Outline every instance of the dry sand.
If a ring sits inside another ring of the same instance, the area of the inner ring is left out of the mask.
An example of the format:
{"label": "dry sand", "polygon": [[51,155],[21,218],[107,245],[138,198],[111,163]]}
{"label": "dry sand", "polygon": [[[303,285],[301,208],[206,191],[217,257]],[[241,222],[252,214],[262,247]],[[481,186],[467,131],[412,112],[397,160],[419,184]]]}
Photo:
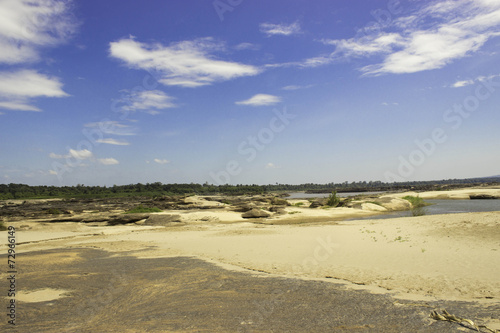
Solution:
{"label": "dry sand", "polygon": [[500,197],[500,188],[493,186],[488,188],[469,188],[456,190],[442,191],[431,191],[416,193],[418,192],[406,192],[394,194],[384,195],[380,198],[386,197],[399,198],[409,195],[418,196],[424,199],[469,199],[469,195],[488,195],[493,196]]}
{"label": "dry sand", "polygon": [[[240,213],[217,210],[167,212],[181,215],[184,221],[193,222],[179,227],[155,227],[138,225],[110,226],[73,223],[44,224],[32,222],[17,222],[11,225],[29,225],[31,229],[17,230],[18,253],[24,253],[37,250],[83,247],[95,248],[113,252],[118,256],[125,252],[140,258],[155,258],[175,256],[192,256],[222,265],[226,268],[252,270],[276,275],[344,282],[348,288],[361,288],[380,293],[389,293],[398,298],[414,299],[475,301],[480,303],[499,304],[500,292],[500,212],[454,214],[375,220],[336,221],[343,217],[363,216],[377,212],[349,208],[327,209],[311,209],[292,206],[287,208],[288,214],[276,219],[250,221],[242,219]],[[499,189],[467,190],[445,192],[449,199],[477,193],[500,195]],[[421,198],[443,198],[443,192],[418,193]],[[28,291],[23,296],[26,302],[42,294]],[[6,252],[6,236],[0,240],[2,251]],[[395,198],[413,193],[392,195]],[[65,291],[53,291],[59,296]]]}

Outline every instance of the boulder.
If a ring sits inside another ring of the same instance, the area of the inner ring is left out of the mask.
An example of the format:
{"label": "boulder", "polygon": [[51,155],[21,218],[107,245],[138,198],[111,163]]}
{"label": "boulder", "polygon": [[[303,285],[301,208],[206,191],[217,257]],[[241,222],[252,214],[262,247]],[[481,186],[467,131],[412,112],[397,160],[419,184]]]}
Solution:
{"label": "boulder", "polygon": [[375,211],[387,211],[387,209],[386,208],[381,206],[377,204],[367,202],[361,204],[361,208],[362,210]]}
{"label": "boulder", "polygon": [[253,198],[252,196],[252,201],[264,203],[271,203],[271,201],[272,199],[268,197],[260,196],[254,196]]}
{"label": "boulder", "polygon": [[266,218],[270,216],[270,214],[260,209],[254,208],[255,209],[251,209],[251,210],[244,213],[242,215],[243,218]]}
{"label": "boulder", "polygon": [[291,204],[286,200],[281,198],[275,197],[274,196],[271,200],[271,204],[281,206],[290,206]]}
{"label": "boulder", "polygon": [[286,214],[285,206],[273,206],[269,208],[269,211],[275,213],[275,215],[281,215]]}
{"label": "boulder", "polygon": [[175,223],[179,223],[182,222],[181,217],[180,215],[176,214],[153,214],[155,215],[150,215],[146,220],[144,224],[145,225],[151,225],[158,226],[171,225]]}
{"label": "boulder", "polygon": [[247,212],[251,210],[256,208],[256,206],[255,204],[250,202],[245,202],[247,203],[243,203],[239,204],[233,208],[234,211],[239,212]]}
{"label": "boulder", "polygon": [[316,208],[324,206],[327,204],[327,199],[315,199],[309,206],[309,208]]}

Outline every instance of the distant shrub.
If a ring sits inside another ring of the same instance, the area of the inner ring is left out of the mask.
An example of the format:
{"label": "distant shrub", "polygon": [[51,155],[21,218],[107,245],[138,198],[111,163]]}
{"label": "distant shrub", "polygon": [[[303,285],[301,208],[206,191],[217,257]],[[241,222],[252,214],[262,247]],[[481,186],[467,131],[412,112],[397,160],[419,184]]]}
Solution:
{"label": "distant shrub", "polygon": [[326,204],[328,205],[326,206],[337,207],[340,203],[340,199],[337,195],[337,193],[338,192],[334,191],[329,195],[329,197]]}
{"label": "distant shrub", "polygon": [[423,199],[417,196],[406,196],[402,198],[410,202],[413,208],[422,207],[426,206],[427,204]]}
{"label": "distant shrub", "polygon": [[156,207],[145,207],[141,205],[138,206],[130,210],[125,212],[126,214],[135,213],[149,213],[158,212],[162,212],[162,210]]}
{"label": "distant shrub", "polygon": [[0,231],[6,231],[8,229],[2,221],[0,221]]}
{"label": "distant shrub", "polygon": [[425,206],[430,205],[427,203],[421,198],[417,196],[406,196],[402,198],[410,202],[412,206],[411,211],[413,216],[421,216],[426,215],[427,211],[426,212]]}

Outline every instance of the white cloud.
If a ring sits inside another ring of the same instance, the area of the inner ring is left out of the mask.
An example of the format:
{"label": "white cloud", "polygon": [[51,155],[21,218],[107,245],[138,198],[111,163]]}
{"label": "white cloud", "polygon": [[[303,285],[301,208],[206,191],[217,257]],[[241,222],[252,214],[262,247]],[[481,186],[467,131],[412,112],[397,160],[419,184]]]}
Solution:
{"label": "white cloud", "polygon": [[65,155],[61,155],[53,153],[50,153],[49,156],[50,158],[57,159],[74,158],[80,160],[89,159],[93,157],[93,156],[92,152],[86,149],[79,150],[69,149],[69,153]]}
{"label": "white cloud", "polygon": [[95,142],[108,144],[115,145],[130,145],[130,143],[126,141],[121,141],[110,138],[107,138],[103,139],[99,139]]}
{"label": "white cloud", "polygon": [[143,111],[155,115],[160,113],[159,110],[176,107],[176,105],[171,101],[174,99],[163,92],[158,90],[149,90],[145,91],[135,92],[130,95],[130,99],[126,101],[122,101],[127,105],[122,106],[122,110],[127,111]]}
{"label": "white cloud", "polygon": [[170,163],[170,161],[165,159],[161,159],[155,158],[154,161],[155,162],[159,164],[166,164]]}
{"label": "white cloud", "polygon": [[451,86],[455,88],[462,87],[473,84],[474,82],[474,80],[460,80],[462,81],[458,81],[453,84],[453,85]]}
{"label": "white cloud", "polygon": [[297,34],[301,33],[301,29],[299,24],[300,23],[296,22],[288,25],[284,24],[278,24],[264,23],[260,24],[260,31],[268,35],[268,36],[275,35],[282,35],[289,36],[287,35]]}
{"label": "white cloud", "polygon": [[89,159],[93,157],[93,156],[92,152],[86,149],[80,150],[69,149],[69,155],[74,158],[82,160],[85,159]]}
{"label": "white cloud", "polygon": [[452,1],[444,0],[428,2],[414,2],[418,7],[404,16],[399,17],[385,24],[383,29],[361,29],[353,38],[332,40],[322,40],[323,44],[335,46],[335,50],[330,54],[317,56],[301,61],[282,64],[271,64],[266,67],[285,67],[289,66],[306,67],[317,67],[345,59],[377,56],[382,58],[381,62],[365,66],[360,69],[365,75],[395,74],[410,73],[441,68],[459,59],[469,56],[480,49],[489,40],[500,35],[500,2],[495,0],[458,0]]}
{"label": "white cloud", "polygon": [[281,102],[281,98],[277,96],[265,94],[257,94],[255,95],[249,99],[241,101],[236,102],[235,104],[240,105],[259,106],[263,106],[272,105]]}
{"label": "white cloud", "polygon": [[73,18],[69,13],[69,7],[70,1],[48,0],[41,0],[37,1],[27,0],[2,0],[0,3],[0,51],[0,63],[15,64],[36,61],[40,59],[39,52],[41,47],[53,46],[65,42],[75,31],[77,26]]}
{"label": "white cloud", "polygon": [[50,153],[49,156],[50,158],[57,159],[69,158],[70,157],[69,153],[68,155],[61,155],[53,153]]}
{"label": "white cloud", "polygon": [[99,159],[99,162],[104,165],[114,165],[119,164],[119,161],[113,158],[103,158]]}
{"label": "white cloud", "polygon": [[365,36],[364,38],[358,39],[350,38],[352,39],[332,40],[323,40],[322,42],[327,45],[335,45],[337,53],[341,53],[347,57],[357,56],[355,57],[368,56],[375,53],[384,53],[392,48],[404,45],[404,40],[398,33],[386,33],[375,36]]}
{"label": "white cloud", "polygon": [[131,136],[136,135],[136,128],[121,123],[117,121],[103,120],[104,121],[89,123],[85,124],[83,127],[92,128],[104,134],[116,135],[123,136]]}
{"label": "white cloud", "polygon": [[13,72],[0,72],[0,108],[4,109],[26,111],[40,111],[40,109],[30,104],[32,98],[41,97],[65,97],[69,95],[62,90],[62,83],[57,78],[38,73],[37,71],[24,69]]}
{"label": "white cloud", "polygon": [[110,43],[110,55],[125,62],[129,67],[153,71],[157,74],[159,82],[165,85],[175,85],[185,87],[197,87],[212,84],[219,81],[225,81],[244,76],[252,76],[257,74],[261,71],[253,66],[216,59],[209,53],[222,50],[222,45],[216,43],[210,38],[199,39],[191,41],[183,41],[166,46],[158,43],[152,44],[143,43],[135,41],[133,37],[129,37]]}
{"label": "white cloud", "polygon": [[401,33],[396,43],[389,44],[387,55],[382,63],[368,66],[362,69],[366,74],[401,73],[410,73],[441,68],[456,60],[467,56],[477,51],[490,39],[499,35],[500,19],[500,3],[469,0],[460,0],[458,1],[447,1],[435,2],[425,5],[411,17],[412,25]]}
{"label": "white cloud", "polygon": [[0,101],[0,109],[16,110],[21,111],[33,111],[37,112],[41,111],[40,109],[32,105],[30,105],[24,102],[20,101],[10,100],[12,101]]}
{"label": "white cloud", "polygon": [[473,79],[465,80],[460,80],[451,85],[451,87],[456,88],[464,87],[465,86],[472,85],[478,82],[481,82],[487,80],[491,80],[497,77],[500,77],[500,74],[496,74],[498,75],[480,76],[479,76]]}
{"label": "white cloud", "polygon": [[278,169],[282,167],[277,166],[273,163],[269,163],[267,164],[266,164],[265,168],[268,169]]}

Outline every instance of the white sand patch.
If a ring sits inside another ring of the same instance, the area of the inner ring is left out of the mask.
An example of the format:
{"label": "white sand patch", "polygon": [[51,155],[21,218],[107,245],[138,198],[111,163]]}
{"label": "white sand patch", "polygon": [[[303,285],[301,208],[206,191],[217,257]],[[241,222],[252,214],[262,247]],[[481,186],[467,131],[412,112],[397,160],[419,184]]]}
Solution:
{"label": "white sand patch", "polygon": [[70,291],[66,290],[46,288],[44,289],[29,291],[20,291],[16,293],[16,300],[23,302],[29,303],[42,302],[51,301],[59,299],[63,297],[67,297]]}

